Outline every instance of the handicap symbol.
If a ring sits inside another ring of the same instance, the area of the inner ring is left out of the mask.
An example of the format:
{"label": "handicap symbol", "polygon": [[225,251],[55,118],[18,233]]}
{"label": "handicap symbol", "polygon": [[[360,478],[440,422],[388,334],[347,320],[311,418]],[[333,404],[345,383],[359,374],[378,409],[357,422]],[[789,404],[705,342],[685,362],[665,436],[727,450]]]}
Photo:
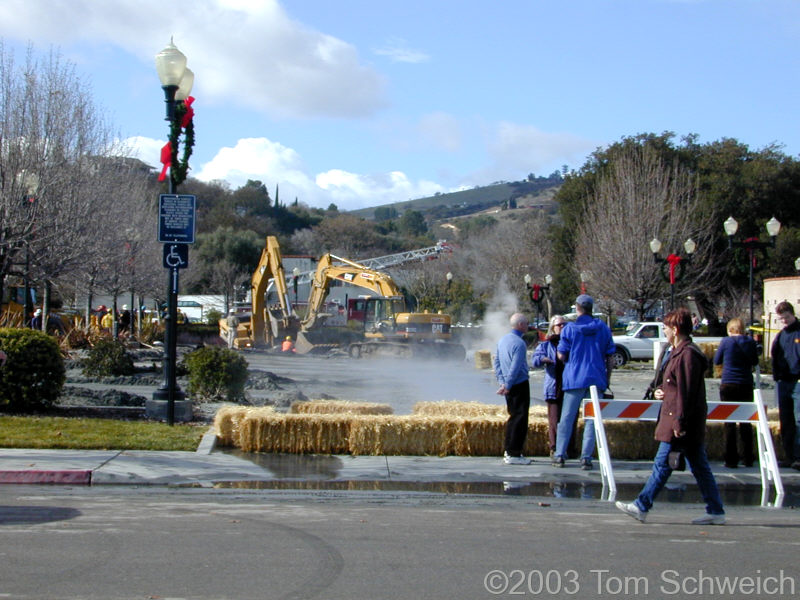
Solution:
{"label": "handicap symbol", "polygon": [[179,252],[177,252],[178,245],[172,244],[170,247],[170,251],[165,256],[165,261],[168,267],[174,268],[175,267],[182,267],[185,263]]}

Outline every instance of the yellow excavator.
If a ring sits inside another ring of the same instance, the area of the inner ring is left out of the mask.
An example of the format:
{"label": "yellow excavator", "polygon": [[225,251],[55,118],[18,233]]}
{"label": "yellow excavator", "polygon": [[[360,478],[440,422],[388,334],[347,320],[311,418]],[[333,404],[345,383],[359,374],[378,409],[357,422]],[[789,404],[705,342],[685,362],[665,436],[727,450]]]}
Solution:
{"label": "yellow excavator", "polygon": [[[241,316],[234,342],[235,348],[270,348],[276,345],[287,336],[295,336],[299,328],[299,322],[292,309],[288,294],[279,243],[276,237],[268,236],[258,264],[251,278],[251,314],[249,321]],[[267,305],[265,299],[266,290],[270,279],[274,280],[278,297],[278,304]],[[219,322],[221,338],[227,339],[228,321],[223,317]]]}
{"label": "yellow excavator", "polygon": [[464,347],[451,341],[451,315],[424,312],[420,313],[408,312],[400,289],[388,275],[344,258],[326,254],[321,257],[312,282],[306,317],[301,320],[296,345],[298,353],[312,352],[317,346],[314,340],[324,318],[323,307],[332,283],[339,281],[370,290],[378,296],[363,296],[348,306],[348,319],[351,326],[354,321],[362,323],[363,335],[362,340],[349,342],[348,351],[351,357],[379,356],[441,358],[463,360],[466,353]]}

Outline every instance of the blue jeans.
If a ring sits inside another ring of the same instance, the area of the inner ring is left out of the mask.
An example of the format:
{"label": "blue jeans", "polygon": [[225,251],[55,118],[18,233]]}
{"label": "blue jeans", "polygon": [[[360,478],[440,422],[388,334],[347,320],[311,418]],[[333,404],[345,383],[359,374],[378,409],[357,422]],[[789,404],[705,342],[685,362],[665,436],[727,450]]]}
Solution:
{"label": "blue jeans", "polygon": [[[573,427],[582,399],[590,397],[589,388],[581,388],[577,389],[564,390],[564,395],[560,420],[558,421],[555,455],[560,458],[566,459],[568,446],[572,435]],[[581,454],[581,459],[591,460],[595,447],[595,433],[593,419],[586,419],[584,425],[583,440]]]}
{"label": "blue jeans", "polygon": [[777,400],[779,411],[781,439],[786,461],[800,460],[800,382],[776,381],[776,388]]}
{"label": "blue jeans", "polygon": [[[700,444],[684,449],[684,454],[697,483],[706,504],[706,513],[714,515],[723,515],[724,511],[716,482],[707,459],[704,444]],[[665,485],[672,472],[668,462],[668,456],[673,447],[667,442],[660,442],[657,453],[654,459],[653,470],[644,487],[634,502],[642,512],[648,512],[652,507],[654,499]]]}

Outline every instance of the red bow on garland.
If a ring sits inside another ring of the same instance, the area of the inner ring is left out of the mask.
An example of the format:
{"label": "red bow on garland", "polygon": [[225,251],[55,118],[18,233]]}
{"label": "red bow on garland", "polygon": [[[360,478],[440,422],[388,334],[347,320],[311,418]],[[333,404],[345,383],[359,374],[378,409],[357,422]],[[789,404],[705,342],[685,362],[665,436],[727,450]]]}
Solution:
{"label": "red bow on garland", "polygon": [[181,128],[185,130],[189,124],[193,119],[194,115],[194,111],[192,107],[192,103],[194,102],[195,98],[190,95],[184,102],[186,112],[183,116],[181,123]]}
{"label": "red bow on garland", "polygon": [[[192,123],[194,115],[194,110],[192,107],[195,98],[189,95],[183,103],[182,109],[183,113],[180,124],[180,129],[186,131]],[[163,166],[157,181],[165,181],[167,169],[171,167],[172,148],[169,140],[161,150],[160,161]],[[193,146],[193,132],[191,142],[187,137],[186,144],[191,143]],[[192,148],[188,148],[189,154]],[[188,156],[186,161],[188,164]]]}
{"label": "red bow on garland", "polygon": [[670,284],[674,285],[675,281],[675,269],[680,263],[682,259],[681,257],[673,254],[671,254],[665,259],[669,265],[669,272]]}
{"label": "red bow on garland", "polygon": [[171,164],[171,145],[169,141],[161,149],[160,161],[163,165],[161,172],[158,178],[159,182],[166,180],[166,172],[168,168]]}

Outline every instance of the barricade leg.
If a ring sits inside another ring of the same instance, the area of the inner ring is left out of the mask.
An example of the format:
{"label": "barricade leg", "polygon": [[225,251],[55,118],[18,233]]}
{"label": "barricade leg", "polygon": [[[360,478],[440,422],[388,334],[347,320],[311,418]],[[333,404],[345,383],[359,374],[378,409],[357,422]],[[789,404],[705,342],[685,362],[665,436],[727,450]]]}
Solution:
{"label": "barricade leg", "polygon": [[603,496],[606,496],[605,491],[607,487],[608,490],[607,501],[614,501],[616,496],[617,489],[609,454],[607,440],[603,423],[600,403],[597,386],[590,386],[590,393],[594,416],[595,438],[603,486]]}
{"label": "barricade leg", "polygon": [[784,489],[779,471],[777,459],[767,418],[761,390],[757,388],[754,391],[754,401],[757,408],[758,418],[756,433],[758,444],[759,466],[762,482],[762,506],[768,506],[770,480],[775,484],[776,496],[773,506],[777,508],[781,507],[784,497]]}

